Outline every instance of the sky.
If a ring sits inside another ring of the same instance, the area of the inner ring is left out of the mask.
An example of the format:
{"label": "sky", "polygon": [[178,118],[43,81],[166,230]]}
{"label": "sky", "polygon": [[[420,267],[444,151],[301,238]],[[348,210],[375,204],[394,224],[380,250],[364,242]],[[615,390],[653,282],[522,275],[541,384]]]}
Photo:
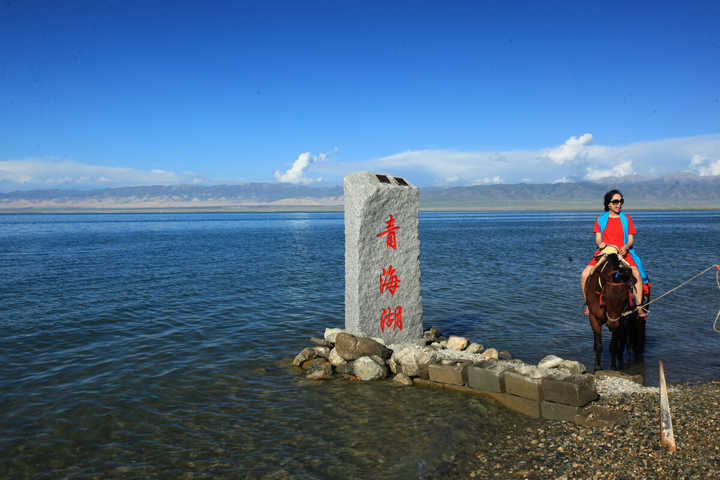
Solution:
{"label": "sky", "polygon": [[361,170],[398,175],[419,186],[573,182],[625,175],[657,176],[682,172],[720,176],[720,2],[390,1],[298,1],[172,2],[121,0],[64,1],[0,0],[0,191],[58,188],[97,188],[139,185],[281,183],[339,185],[346,174]]}

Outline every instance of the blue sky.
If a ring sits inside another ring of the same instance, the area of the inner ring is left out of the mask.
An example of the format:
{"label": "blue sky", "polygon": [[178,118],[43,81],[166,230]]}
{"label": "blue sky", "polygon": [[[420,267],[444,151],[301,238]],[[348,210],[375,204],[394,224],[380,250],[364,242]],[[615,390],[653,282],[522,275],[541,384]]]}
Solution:
{"label": "blue sky", "polygon": [[652,176],[680,172],[720,176],[720,3],[712,2],[483,2],[240,1],[236,2],[67,1],[0,0],[0,191],[36,188],[79,188],[153,184],[277,182],[340,184],[344,175],[360,169],[401,175],[418,185],[464,185],[494,183],[577,181],[612,175]]}

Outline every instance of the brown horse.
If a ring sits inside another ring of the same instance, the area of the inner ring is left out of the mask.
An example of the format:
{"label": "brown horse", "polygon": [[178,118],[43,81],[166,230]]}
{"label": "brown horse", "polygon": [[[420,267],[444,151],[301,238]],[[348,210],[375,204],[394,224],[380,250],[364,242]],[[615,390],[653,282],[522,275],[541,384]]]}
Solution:
{"label": "brown horse", "polygon": [[637,321],[637,313],[625,314],[633,309],[633,288],[634,280],[631,269],[625,263],[621,261],[617,253],[610,253],[607,249],[599,257],[594,270],[588,278],[585,286],[590,324],[594,334],[594,348],[596,355],[595,370],[600,369],[601,365],[602,345],[602,325],[606,323],[612,334],[610,343],[611,361],[611,369],[624,368],[624,351],[629,338],[633,338],[633,334]]}

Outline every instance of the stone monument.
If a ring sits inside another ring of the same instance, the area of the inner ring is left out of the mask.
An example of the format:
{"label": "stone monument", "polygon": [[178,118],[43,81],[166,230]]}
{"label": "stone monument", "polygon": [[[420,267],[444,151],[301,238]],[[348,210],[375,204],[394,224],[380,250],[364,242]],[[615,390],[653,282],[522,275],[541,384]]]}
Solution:
{"label": "stone monument", "polygon": [[344,178],[345,246],[345,330],[352,334],[383,338],[387,344],[407,342],[422,337],[423,331],[419,255],[420,251],[418,228],[418,189],[402,178],[363,171],[350,174]]}

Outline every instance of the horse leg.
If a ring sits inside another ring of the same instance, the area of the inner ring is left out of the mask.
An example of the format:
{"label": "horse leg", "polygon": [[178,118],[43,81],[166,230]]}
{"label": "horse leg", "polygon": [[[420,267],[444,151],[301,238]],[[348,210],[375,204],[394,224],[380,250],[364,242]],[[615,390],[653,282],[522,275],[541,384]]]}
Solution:
{"label": "horse leg", "polygon": [[621,321],[621,325],[617,329],[618,337],[618,343],[617,347],[618,351],[617,353],[619,370],[623,370],[625,366],[624,363],[624,356],[626,348],[627,342],[627,337],[628,331],[625,324],[624,326]]}
{"label": "horse leg", "polygon": [[595,362],[595,370],[601,369],[602,342],[602,331],[593,329],[594,337]]}

